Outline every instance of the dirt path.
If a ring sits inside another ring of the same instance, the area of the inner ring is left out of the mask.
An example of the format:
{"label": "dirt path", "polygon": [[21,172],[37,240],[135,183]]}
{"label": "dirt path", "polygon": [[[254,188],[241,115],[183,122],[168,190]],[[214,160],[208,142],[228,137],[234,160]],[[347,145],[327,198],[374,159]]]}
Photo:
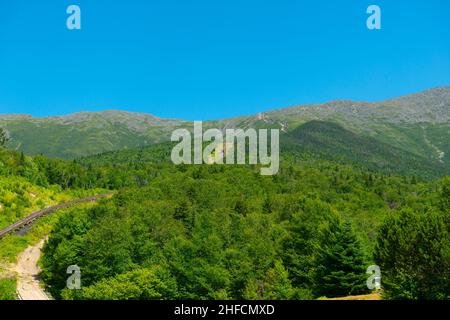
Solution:
{"label": "dirt path", "polygon": [[18,256],[17,264],[13,266],[12,271],[17,272],[17,289],[20,300],[50,300],[50,299],[41,287],[38,277],[39,272],[41,271],[38,265],[38,261],[40,257],[42,248],[46,239],[42,239],[37,245],[29,247]]}
{"label": "dirt path", "polygon": [[[50,298],[41,287],[38,276],[40,271],[38,264],[42,248],[46,239],[43,239],[36,245],[28,247],[25,251],[19,254],[17,263],[10,267],[0,266],[0,276],[5,277],[11,277],[11,274],[17,274],[17,291],[20,300],[50,300]],[[72,201],[37,211],[31,214],[25,218],[6,228],[0,231],[0,239],[8,234],[16,232],[17,233],[20,228],[24,228],[37,219],[60,209],[66,208],[80,203],[96,201],[101,198],[107,198],[112,196],[114,192],[93,196],[86,198]],[[28,231],[29,230],[23,230],[18,233]]]}
{"label": "dirt path", "polygon": [[355,296],[351,296],[336,298],[332,298],[326,300],[382,300],[382,298],[380,294],[376,293],[372,294]]}

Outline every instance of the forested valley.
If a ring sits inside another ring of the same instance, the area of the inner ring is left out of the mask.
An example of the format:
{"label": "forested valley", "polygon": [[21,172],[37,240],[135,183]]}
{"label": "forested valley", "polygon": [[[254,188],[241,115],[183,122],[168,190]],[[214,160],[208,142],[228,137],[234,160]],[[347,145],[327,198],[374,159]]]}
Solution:
{"label": "forested valley", "polygon": [[[381,270],[382,298],[387,299],[450,299],[450,179],[379,171],[357,164],[305,153],[301,158],[296,152],[283,152],[279,174],[267,177],[260,176],[258,166],[234,166],[220,165],[174,166],[167,161],[170,145],[163,144],[139,149],[113,152],[71,161],[28,156],[0,148],[0,215],[3,226],[18,220],[17,209],[34,207],[29,193],[47,195],[53,202],[83,194],[94,194],[106,189],[117,191],[116,195],[93,206],[68,210],[55,221],[41,258],[42,278],[48,290],[56,299],[317,299],[369,293],[366,282],[369,276],[366,271],[369,266],[378,265]],[[66,289],[67,269],[70,265],[80,266],[82,286],[80,290]],[[23,185],[34,188],[34,193]]]}

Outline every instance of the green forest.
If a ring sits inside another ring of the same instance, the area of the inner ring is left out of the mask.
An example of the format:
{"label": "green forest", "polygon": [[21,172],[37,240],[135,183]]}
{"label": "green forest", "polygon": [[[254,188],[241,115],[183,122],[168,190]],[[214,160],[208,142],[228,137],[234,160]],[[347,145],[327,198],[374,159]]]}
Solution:
{"label": "green forest", "polygon": [[[318,151],[306,147],[314,144],[314,134],[299,148],[295,133],[285,140],[279,172],[276,176],[261,176],[258,166],[196,165],[172,165],[169,160],[171,145],[167,143],[133,150],[118,151],[74,160],[51,159],[44,156],[29,156],[0,147],[0,223],[2,227],[16,221],[34,209],[106,190],[118,192],[110,199],[101,200],[95,205],[72,208],[51,220],[51,233],[43,249],[41,277],[48,291],[57,299],[312,299],[329,298],[372,293],[367,286],[367,267],[378,264],[381,271],[382,299],[450,299],[450,180],[445,173],[435,173],[412,156],[384,149],[386,156],[394,157],[389,166],[381,166],[377,155],[380,147],[375,145],[369,153],[357,153],[353,147],[341,155],[337,154],[345,141],[333,140]],[[66,289],[67,267],[75,264],[81,268],[81,290]],[[0,280],[0,291],[7,292],[14,284],[14,279]],[[0,240],[0,256],[5,249],[1,244],[9,238]],[[337,150],[333,157],[327,154],[325,150]]]}

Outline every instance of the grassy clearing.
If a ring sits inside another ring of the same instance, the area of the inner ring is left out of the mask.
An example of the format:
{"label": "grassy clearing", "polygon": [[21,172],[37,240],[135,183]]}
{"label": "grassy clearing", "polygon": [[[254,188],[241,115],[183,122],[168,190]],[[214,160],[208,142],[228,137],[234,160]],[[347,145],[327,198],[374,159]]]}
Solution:
{"label": "grassy clearing", "polygon": [[3,278],[5,279],[0,279],[0,300],[15,300],[16,298],[16,279],[14,278]]}

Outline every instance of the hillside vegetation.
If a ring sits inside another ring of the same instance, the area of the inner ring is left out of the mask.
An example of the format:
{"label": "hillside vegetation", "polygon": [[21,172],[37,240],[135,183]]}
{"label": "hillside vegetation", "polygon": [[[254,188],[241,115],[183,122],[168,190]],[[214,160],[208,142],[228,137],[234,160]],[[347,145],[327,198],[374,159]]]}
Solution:
{"label": "hillside vegetation", "polygon": [[[68,299],[237,299],[307,299],[325,296],[334,297],[367,293],[365,270],[370,265],[376,263],[382,266],[386,297],[436,299],[450,296],[447,279],[449,263],[449,225],[445,191],[450,185],[448,181],[420,182],[413,178],[382,175],[326,161],[314,160],[297,163],[284,162],[279,176],[262,177],[254,166],[174,166],[132,161],[133,165],[129,172],[150,173],[140,187],[125,188],[116,196],[93,208],[65,215],[57,224],[44,250],[43,276],[53,296]],[[82,290],[65,290],[65,267],[76,264],[82,269]],[[407,276],[415,264],[424,266],[397,287],[392,286],[399,271]],[[418,222],[402,232],[394,231],[396,226],[401,226],[405,213],[417,218]],[[431,260],[426,251],[409,243],[419,239],[430,239],[423,242],[425,247],[432,246],[437,254]],[[433,214],[437,218],[426,222],[430,227],[423,228],[420,215]],[[400,253],[395,250],[395,241],[406,244]],[[437,284],[427,290],[422,289],[429,280]],[[431,274],[427,266],[441,266]],[[392,256],[402,263],[392,265]],[[393,232],[393,238],[383,236],[387,232]],[[407,236],[412,232],[417,232],[417,238]]]}
{"label": "hillside vegetation", "polygon": [[388,173],[396,173],[413,176],[413,175],[425,177],[438,177],[450,172],[450,167],[442,162],[430,159],[377,140],[371,137],[362,136],[345,129],[337,123],[318,121],[311,121],[297,128],[290,132],[282,138],[282,148],[285,153],[293,153],[300,157],[305,154],[312,154],[323,158],[364,167],[371,170],[380,171]]}
{"label": "hillside vegetation", "polygon": [[[450,166],[437,160],[432,160],[427,158],[369,137],[354,133],[333,122],[312,121],[301,125],[297,128],[281,136],[280,141],[281,157],[289,161],[310,160],[325,160],[355,166],[369,171],[420,177],[427,179],[433,179],[450,173]],[[145,163],[169,163],[171,153],[174,143],[162,143],[136,149],[113,151],[98,155],[80,158],[76,161],[86,167],[95,168],[99,166],[109,166],[113,168],[121,167],[122,172],[126,172],[133,168],[139,168]]]}

